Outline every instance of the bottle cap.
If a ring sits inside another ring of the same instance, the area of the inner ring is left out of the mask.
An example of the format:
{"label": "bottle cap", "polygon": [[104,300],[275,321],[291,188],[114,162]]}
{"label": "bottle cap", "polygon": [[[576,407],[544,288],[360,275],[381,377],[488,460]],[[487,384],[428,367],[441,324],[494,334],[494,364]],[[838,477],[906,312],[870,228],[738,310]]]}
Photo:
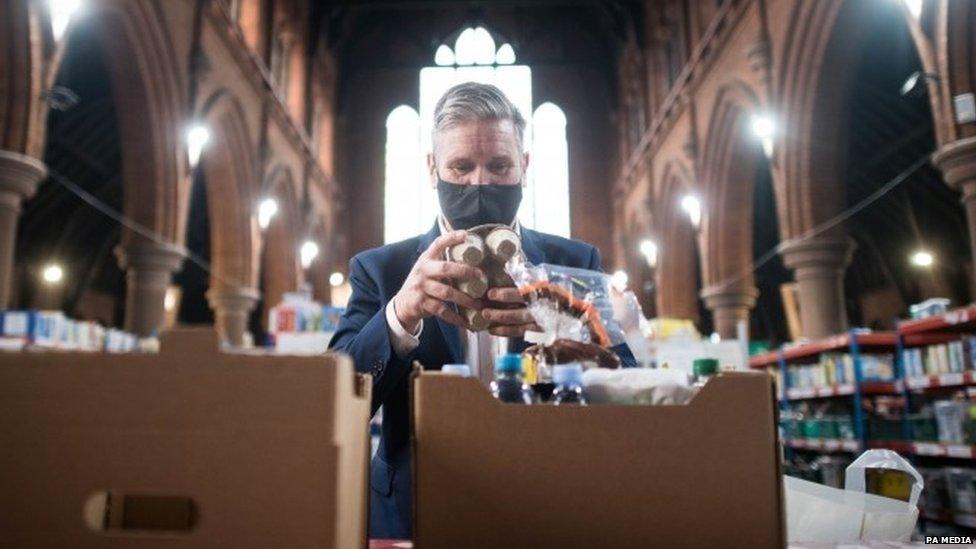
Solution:
{"label": "bottle cap", "polygon": [[512,353],[509,354],[500,355],[496,360],[495,368],[496,372],[517,373],[522,373],[522,362],[521,355]]}
{"label": "bottle cap", "polygon": [[579,385],[582,383],[582,377],[583,371],[582,366],[578,363],[568,363],[570,364],[557,365],[553,366],[553,380],[555,384],[560,385],[568,385],[566,384]]}
{"label": "bottle cap", "polygon": [[695,376],[706,375],[715,375],[718,371],[718,360],[713,358],[700,358],[694,360],[692,366],[692,371]]}
{"label": "bottle cap", "polygon": [[441,367],[441,372],[445,374],[455,375],[463,377],[471,377],[471,370],[469,366],[465,364],[446,364]]}

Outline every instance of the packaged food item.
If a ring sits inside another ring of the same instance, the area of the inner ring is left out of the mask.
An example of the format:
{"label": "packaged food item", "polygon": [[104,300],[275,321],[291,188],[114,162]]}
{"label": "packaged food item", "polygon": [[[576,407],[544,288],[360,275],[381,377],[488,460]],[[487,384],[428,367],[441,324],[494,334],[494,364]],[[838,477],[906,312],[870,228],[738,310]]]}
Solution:
{"label": "packaged food item", "polygon": [[470,367],[466,364],[446,364],[442,366],[440,371],[445,374],[452,375],[456,375],[462,377],[471,377],[471,371]]}
{"label": "packaged food item", "polygon": [[547,345],[559,339],[565,339],[607,347],[625,343],[625,336],[614,314],[610,277],[604,273],[583,269],[546,264],[534,265],[524,261],[509,261],[505,267],[522,296],[526,299],[530,313],[542,330],[545,340],[539,342]]}
{"label": "packaged food item", "polygon": [[[449,249],[447,255],[450,260],[479,268],[483,275],[480,279],[460,281],[455,285],[458,289],[473,298],[480,299],[492,288],[515,286],[505,269],[505,262],[521,255],[521,243],[516,232],[506,225],[496,224],[485,224],[468,229],[465,241]],[[490,328],[490,322],[477,311],[460,307],[462,313],[473,331],[482,331]]]}

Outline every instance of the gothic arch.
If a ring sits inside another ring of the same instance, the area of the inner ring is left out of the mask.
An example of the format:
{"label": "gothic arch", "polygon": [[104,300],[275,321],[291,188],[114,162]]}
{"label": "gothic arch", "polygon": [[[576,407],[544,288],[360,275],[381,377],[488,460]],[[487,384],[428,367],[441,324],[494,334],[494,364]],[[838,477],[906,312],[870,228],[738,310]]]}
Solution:
{"label": "gothic arch", "polygon": [[297,251],[301,232],[302,215],[299,200],[299,190],[290,170],[279,164],[269,173],[265,196],[275,199],[278,205],[278,210],[265,231],[262,254],[264,282],[264,305],[266,311],[281,301],[284,294],[298,289],[302,278]]}
{"label": "gothic arch", "polygon": [[698,269],[699,261],[696,255],[698,250],[696,229],[680,206],[682,198],[693,191],[691,169],[679,161],[668,161],[661,177],[662,182],[652,217],[655,228],[654,232],[659,242],[659,251],[656,270],[656,292],[657,314],[663,317],[698,319]]}
{"label": "gothic arch", "polygon": [[253,214],[256,197],[255,153],[243,109],[239,101],[228,92],[219,91],[204,104],[202,116],[207,122],[212,136],[201,160],[201,168],[205,170],[211,227],[211,287],[224,290],[253,289],[257,285],[258,260],[257,247],[259,243],[258,230]]}
{"label": "gothic arch", "polygon": [[[147,0],[113,0],[93,3],[85,13],[99,28],[98,34],[110,73],[113,98],[116,104],[122,149],[122,172],[124,188],[124,212],[168,241],[183,242],[185,220],[181,218],[179,205],[188,191],[182,135],[182,129],[185,119],[185,78],[175,63],[177,58],[158,3]],[[123,244],[133,241],[134,234],[124,230]]]}
{"label": "gothic arch", "polygon": [[[795,12],[789,19],[788,39],[774,71],[779,101],[779,138],[774,166],[776,191],[782,240],[794,239],[844,208],[843,172],[846,160],[848,130],[849,93],[858,59],[857,51],[865,34],[858,28],[873,7],[871,2],[852,0],[836,0],[821,2],[797,2]],[[825,236],[843,236],[843,227],[833,233]]]}
{"label": "gothic arch", "polygon": [[704,284],[716,290],[752,288],[752,198],[754,182],[758,167],[758,155],[762,153],[757,140],[748,131],[749,117],[759,106],[758,95],[742,81],[735,81],[721,88],[711,113],[699,169],[703,184],[701,233],[703,276]]}

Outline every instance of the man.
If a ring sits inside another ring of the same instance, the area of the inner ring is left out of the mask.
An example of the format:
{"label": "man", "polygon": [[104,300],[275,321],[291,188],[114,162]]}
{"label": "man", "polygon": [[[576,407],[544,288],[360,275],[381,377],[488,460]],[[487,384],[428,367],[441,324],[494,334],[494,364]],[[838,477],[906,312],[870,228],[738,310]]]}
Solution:
{"label": "man", "polygon": [[[415,359],[428,368],[438,368],[447,363],[468,363],[481,379],[490,379],[493,356],[506,351],[519,352],[525,348],[524,332],[537,329],[516,288],[490,290],[486,300],[474,300],[452,286],[453,281],[478,278],[480,272],[474,267],[445,261],[447,248],[465,241],[465,230],[484,223],[511,224],[520,234],[523,250],[531,264],[548,263],[600,270],[600,254],[588,244],[536,232],[519,226],[516,218],[530,156],[522,150],[525,121],[517,109],[496,86],[466,82],[449,89],[437,104],[434,112],[433,149],[427,160],[432,185],[437,190],[442,214],[428,234],[360,253],[351,260],[349,273],[352,295],[330,348],[352,355],[358,371],[373,375],[373,413],[381,404],[384,408],[381,443],[371,465],[370,537],[377,538],[410,538],[412,509],[408,398],[410,366]],[[478,309],[493,325],[487,332],[471,332],[456,306]]]}

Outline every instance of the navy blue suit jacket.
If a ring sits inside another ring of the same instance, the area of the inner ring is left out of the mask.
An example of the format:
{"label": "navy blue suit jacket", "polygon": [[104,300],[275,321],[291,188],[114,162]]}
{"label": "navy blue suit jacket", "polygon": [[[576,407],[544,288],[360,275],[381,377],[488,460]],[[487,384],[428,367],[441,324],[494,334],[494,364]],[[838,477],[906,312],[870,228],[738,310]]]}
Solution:
{"label": "navy blue suit jacket", "polygon": [[[385,308],[401,287],[419,256],[440,233],[436,224],[427,234],[360,253],[350,260],[349,277],[352,293],[346,310],[329,348],[351,354],[358,372],[371,374],[373,378],[372,412],[383,406],[382,434],[378,451],[371,463],[370,488],[370,534],[372,538],[405,539],[411,536],[412,505],[409,392],[409,375],[412,362],[417,360],[427,368],[439,369],[444,364],[464,362],[458,329],[438,318],[425,319],[418,348],[402,359],[394,353],[386,321]],[[522,228],[521,237],[523,250],[529,262],[536,264],[545,263],[599,270],[601,263],[599,251],[591,245]],[[510,352],[521,352],[527,345],[523,339],[510,341]],[[630,351],[624,347],[620,352],[623,358],[633,360]]]}

